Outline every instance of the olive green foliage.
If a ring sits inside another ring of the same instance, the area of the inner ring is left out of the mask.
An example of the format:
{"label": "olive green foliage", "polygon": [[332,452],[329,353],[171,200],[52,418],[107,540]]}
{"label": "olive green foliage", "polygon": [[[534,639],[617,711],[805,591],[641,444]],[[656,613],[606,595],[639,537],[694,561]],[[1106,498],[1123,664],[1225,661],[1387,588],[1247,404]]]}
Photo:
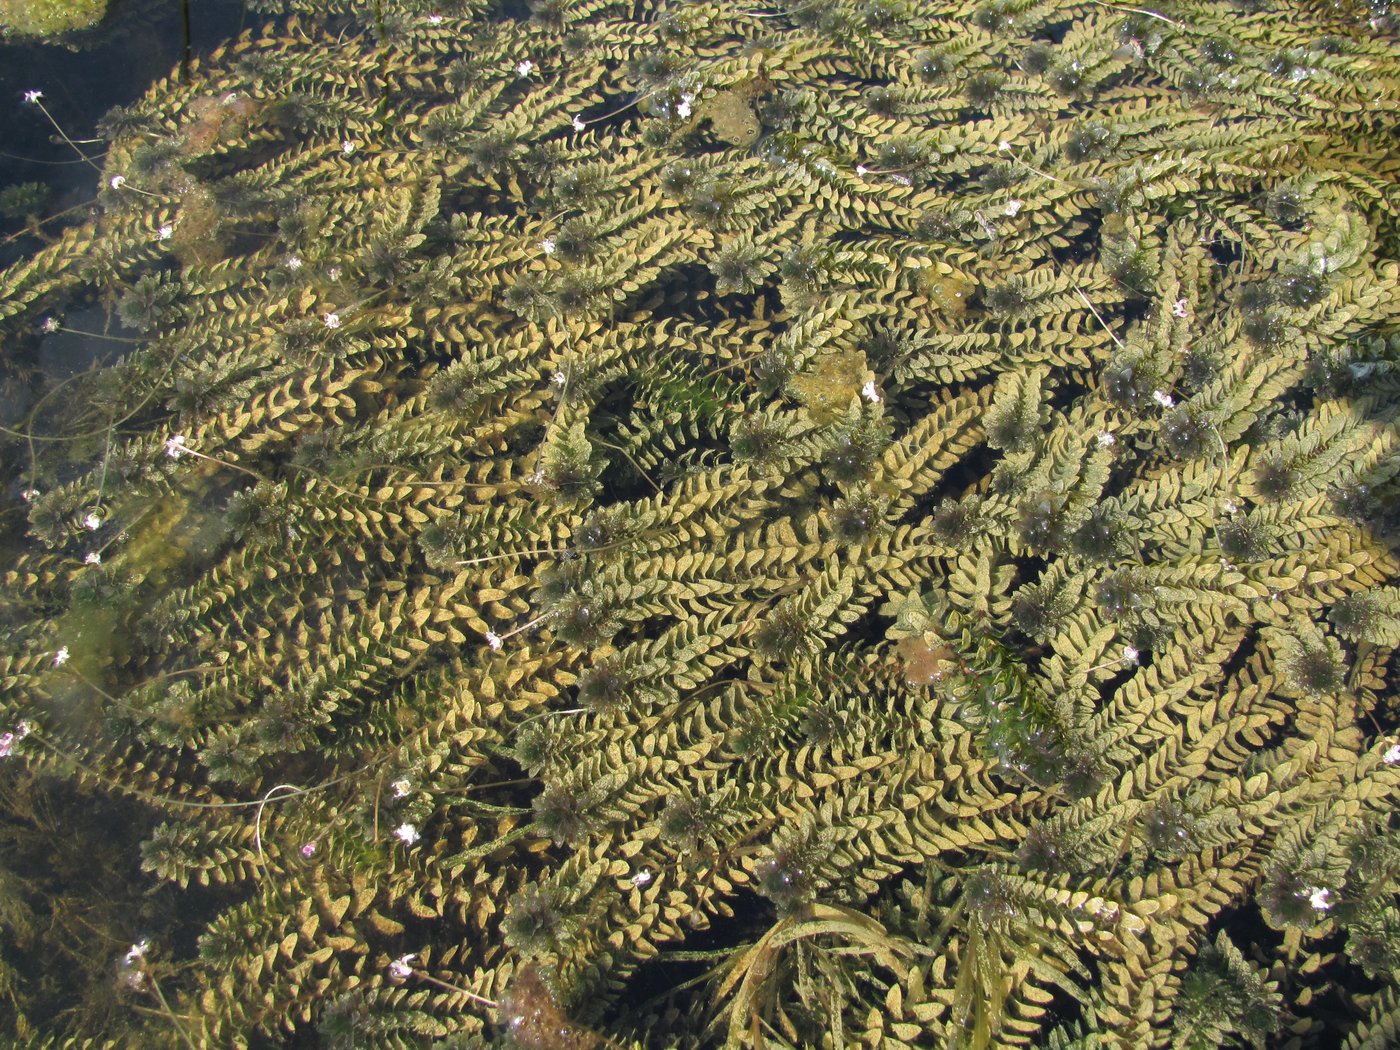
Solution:
{"label": "olive green foliage", "polygon": [[[27,407],[4,421],[6,543],[0,589],[1,987],[17,1039],[35,1046],[479,1046],[512,1030],[518,1046],[1376,1046],[1397,1032],[1397,708],[1400,336],[1400,46],[1384,5],[854,0],[663,4],[540,0],[530,8],[389,1],[298,3],[102,123],[111,140],[93,214],[21,215],[0,288],[6,387]],[[77,311],[123,336],[91,370],[45,372]]]}
{"label": "olive green foliage", "polygon": [[108,0],[0,0],[0,33],[8,31],[20,36],[54,36],[75,30],[85,29],[98,24],[105,12]]}

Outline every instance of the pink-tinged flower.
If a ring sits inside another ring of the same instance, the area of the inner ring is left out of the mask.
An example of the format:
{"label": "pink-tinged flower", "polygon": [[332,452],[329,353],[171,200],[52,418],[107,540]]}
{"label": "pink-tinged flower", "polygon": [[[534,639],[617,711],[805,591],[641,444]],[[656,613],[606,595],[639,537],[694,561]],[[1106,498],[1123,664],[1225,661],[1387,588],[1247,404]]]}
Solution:
{"label": "pink-tinged flower", "polygon": [[65,645],[59,648],[55,653],[53,659],[53,667],[61,667],[69,661],[70,657],[69,648]]}
{"label": "pink-tinged flower", "polygon": [[412,965],[417,953],[408,953],[392,961],[389,966],[390,977],[400,982],[406,980],[414,973]]}
{"label": "pink-tinged flower", "polygon": [[168,456],[173,459],[178,459],[191,451],[187,446],[186,437],[182,434],[177,434],[169,438],[165,443],[165,451]]}
{"label": "pink-tinged flower", "polygon": [[300,848],[300,853],[304,858],[309,859],[313,857],[317,851],[317,845],[313,840],[304,844]]}
{"label": "pink-tinged flower", "polygon": [[405,822],[394,830],[394,836],[406,845],[410,846],[416,843],[419,839],[420,835],[414,824]]}
{"label": "pink-tinged flower", "polygon": [[27,721],[19,721],[12,731],[0,734],[0,758],[8,757],[12,754],[14,746],[26,737],[31,732],[31,724]]}

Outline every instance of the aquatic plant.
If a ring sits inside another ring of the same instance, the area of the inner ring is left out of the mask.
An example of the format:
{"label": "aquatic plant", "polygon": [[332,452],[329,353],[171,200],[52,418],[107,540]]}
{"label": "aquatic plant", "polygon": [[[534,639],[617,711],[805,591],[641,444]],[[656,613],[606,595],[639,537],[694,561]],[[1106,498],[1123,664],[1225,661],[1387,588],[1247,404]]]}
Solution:
{"label": "aquatic plant", "polygon": [[[1183,1046],[1230,1038],[1292,1046],[1373,1045],[1399,1024],[1396,836],[1400,289],[1400,66],[1391,14],[1382,5],[1082,2],[841,0],[663,5],[541,0],[526,13],[472,1],[297,2],[105,122],[111,136],[92,214],[15,220],[20,259],[0,273],[6,386],[25,406],[3,418],[7,540],[0,593],[1,984],[20,1046],[479,1045],[500,1034],[524,1046]],[[79,328],[119,338],[92,369],[46,372]]]}
{"label": "aquatic plant", "polygon": [[21,36],[48,37],[94,26],[102,19],[107,6],[107,0],[0,0],[0,37],[11,33]]}

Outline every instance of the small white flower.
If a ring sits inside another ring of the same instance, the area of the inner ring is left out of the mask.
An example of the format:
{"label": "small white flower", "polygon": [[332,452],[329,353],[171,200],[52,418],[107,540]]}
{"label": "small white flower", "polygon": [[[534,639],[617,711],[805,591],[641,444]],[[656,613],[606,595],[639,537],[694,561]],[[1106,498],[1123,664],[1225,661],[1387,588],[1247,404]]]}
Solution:
{"label": "small white flower", "polygon": [[1116,443],[1116,439],[1115,435],[1107,431],[1100,431],[1096,436],[1096,442],[1099,447],[1104,448],[1111,447]]}
{"label": "small white flower", "polygon": [[40,326],[43,332],[51,334],[61,330],[61,323],[56,317],[49,317],[44,319]]}
{"label": "small white flower", "polygon": [[127,181],[125,177],[121,175],[114,175],[109,181],[110,188],[114,190],[119,190],[125,185]]}
{"label": "small white flower", "polygon": [[444,16],[437,13],[433,13],[428,16],[427,20],[430,25],[440,25],[444,20]]}
{"label": "small white flower", "polygon": [[503,644],[503,640],[495,631],[488,631],[486,635],[487,642],[492,651],[501,651]]}
{"label": "small white flower", "polygon": [[169,438],[165,443],[165,451],[168,456],[173,459],[178,459],[191,451],[186,444],[186,437],[182,434],[177,434]]}
{"label": "small white flower", "polygon": [[408,953],[390,962],[389,970],[391,977],[397,980],[407,980],[413,973],[412,965],[417,953]]}
{"label": "small white flower", "polygon": [[90,565],[100,565],[102,561],[102,555],[98,552],[94,551],[88,553],[84,559],[85,564]]}
{"label": "small white flower", "polygon": [[1222,511],[1227,514],[1234,514],[1238,512],[1239,508],[1239,504],[1234,500],[1228,498],[1222,501],[1221,506]]}
{"label": "small white flower", "polygon": [[230,91],[222,97],[221,101],[224,106],[228,106],[231,105],[238,100],[239,96],[238,92],[234,91]]}
{"label": "small white flower", "polygon": [[1387,765],[1395,765],[1400,762],[1400,744],[1394,744],[1383,754],[1382,761]]}
{"label": "small white flower", "polygon": [[173,236],[175,227],[171,224],[164,224],[157,230],[158,240],[162,242],[170,240]]}
{"label": "small white flower", "polygon": [[562,387],[566,385],[567,381],[567,375],[562,371],[557,371],[551,375],[551,383],[556,386]]}
{"label": "small white flower", "polygon": [[576,116],[572,120],[572,127],[574,131],[581,132],[585,130],[587,125],[580,117]]}
{"label": "small white flower", "polygon": [[133,966],[145,957],[149,944],[148,940],[143,939],[130,947],[124,957],[125,964],[129,966]]}
{"label": "small white flower", "polygon": [[103,522],[101,517],[95,512],[89,512],[82,521],[83,526],[90,531],[95,531],[101,528]]}
{"label": "small white flower", "polygon": [[21,496],[25,502],[33,502],[40,494],[39,490],[32,488],[27,488],[21,491]]}
{"label": "small white flower", "polygon": [[69,661],[70,657],[69,648],[65,645],[59,648],[53,656],[53,667],[61,667]]}
{"label": "small white flower", "polygon": [[1182,318],[1187,318],[1189,315],[1189,304],[1187,299],[1183,297],[1175,301],[1172,307],[1172,312],[1175,317]]}
{"label": "small white flower", "polygon": [[690,118],[692,111],[692,107],[693,95],[684,94],[681,99],[676,110],[678,116],[683,119]]}
{"label": "small white flower", "polygon": [[341,319],[338,313],[332,312],[328,312],[323,317],[323,321],[324,327],[330,330],[338,329],[341,325]]}
{"label": "small white flower", "polygon": [[998,152],[1011,152],[1012,146],[1010,142],[1006,140],[1001,140],[998,145]]}
{"label": "small white flower", "polygon": [[525,59],[518,63],[515,69],[516,73],[521,77],[527,77],[532,73],[535,68],[535,63],[529,59]]}
{"label": "small white flower", "polygon": [[299,255],[293,254],[287,257],[284,263],[287,269],[294,272],[302,268],[304,262]]}
{"label": "small white flower", "polygon": [[44,93],[40,90],[35,90],[31,89],[24,92],[23,97],[25,102],[31,104],[38,104],[40,100],[44,97]]}
{"label": "small white flower", "polygon": [[874,380],[868,380],[862,388],[861,392],[862,396],[872,404],[880,402],[881,398],[875,384]]}
{"label": "small white flower", "polygon": [[350,156],[355,152],[357,145],[354,141],[346,139],[342,141],[340,145],[341,153],[346,156]]}
{"label": "small white flower", "polygon": [[29,734],[31,727],[27,721],[21,721],[10,731],[0,734],[0,758],[8,757],[12,754],[14,745],[23,739]]}
{"label": "small white flower", "polygon": [[1140,655],[1140,651],[1136,648],[1125,644],[1122,651],[1122,658],[1124,662],[1132,664],[1138,663]]}
{"label": "small white flower", "polygon": [[1009,200],[1003,209],[1004,214],[1009,217],[1014,217],[1019,213],[1024,203],[1018,199]]}
{"label": "small white flower", "polygon": [[332,281],[338,281],[341,277],[343,272],[341,267],[337,266],[332,266],[327,271],[327,277]]}
{"label": "small white flower", "polygon": [[411,846],[419,840],[420,835],[415,825],[406,822],[400,825],[394,832],[394,836],[406,845]]}
{"label": "small white flower", "polygon": [[548,237],[540,243],[541,250],[547,255],[552,255],[556,249],[556,243],[554,238]]}
{"label": "small white flower", "polygon": [[1163,408],[1169,408],[1173,407],[1175,403],[1173,397],[1169,394],[1161,390],[1155,390],[1152,395],[1153,399]]}
{"label": "small white flower", "polygon": [[639,888],[648,885],[653,877],[652,873],[646,869],[641,869],[630,878],[630,883],[634,886]]}
{"label": "small white flower", "polygon": [[863,178],[869,173],[869,169],[863,165],[858,165],[855,170],[857,175]]}
{"label": "small white flower", "polygon": [[1332,906],[1331,893],[1330,889],[1319,887],[1309,887],[1307,891],[1309,904],[1316,910],[1320,912],[1328,911]]}
{"label": "small white flower", "polygon": [[395,798],[401,798],[405,797],[410,793],[411,787],[411,781],[407,778],[401,778],[391,782],[391,787]]}

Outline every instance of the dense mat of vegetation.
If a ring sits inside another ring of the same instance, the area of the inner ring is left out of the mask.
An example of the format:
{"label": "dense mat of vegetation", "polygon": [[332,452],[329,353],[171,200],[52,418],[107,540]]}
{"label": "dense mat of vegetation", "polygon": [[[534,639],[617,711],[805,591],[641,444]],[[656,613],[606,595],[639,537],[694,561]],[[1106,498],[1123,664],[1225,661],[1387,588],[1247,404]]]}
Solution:
{"label": "dense mat of vegetation", "polygon": [[96,208],[15,231],[0,279],[6,539],[0,578],[0,987],[16,1045],[36,1047],[816,1046],[1381,1047],[1400,1030],[1397,672],[1400,497],[1400,35],[1383,5],[869,0],[678,3],[543,0],[527,13],[490,2],[304,3],[107,118]]}

